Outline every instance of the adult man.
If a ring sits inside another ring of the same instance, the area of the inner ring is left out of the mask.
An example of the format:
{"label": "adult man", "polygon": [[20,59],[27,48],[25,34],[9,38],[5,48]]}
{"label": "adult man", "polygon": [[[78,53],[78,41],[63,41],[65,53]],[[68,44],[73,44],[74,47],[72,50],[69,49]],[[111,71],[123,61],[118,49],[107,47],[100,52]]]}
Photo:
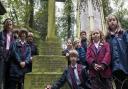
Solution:
{"label": "adult man", "polygon": [[7,89],[8,83],[8,78],[9,74],[8,76],[9,72],[8,74],[9,70],[9,64],[10,50],[10,45],[13,43],[14,39],[12,34],[13,26],[13,21],[9,18],[8,18],[4,21],[3,25],[4,23],[3,29],[0,33],[0,89],[3,89],[4,86],[4,89]]}

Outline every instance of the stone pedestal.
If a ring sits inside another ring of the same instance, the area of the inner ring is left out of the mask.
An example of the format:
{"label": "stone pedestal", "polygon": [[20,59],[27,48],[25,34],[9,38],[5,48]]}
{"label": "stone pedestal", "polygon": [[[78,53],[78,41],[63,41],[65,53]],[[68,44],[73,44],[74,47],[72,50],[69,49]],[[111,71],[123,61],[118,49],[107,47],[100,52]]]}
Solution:
{"label": "stone pedestal", "polygon": [[52,40],[54,41],[50,41],[42,42],[42,44],[40,46],[41,51],[40,49],[39,52],[39,53],[45,55],[61,55],[62,53],[62,49],[60,45],[61,45],[60,42],[59,42]]}
{"label": "stone pedestal", "polygon": [[[25,85],[25,87],[24,85],[25,89],[45,89],[45,86],[48,84],[50,84],[56,81],[61,75],[61,72],[60,74],[58,73],[29,73],[31,74],[27,74],[25,77],[25,83],[24,81]],[[63,88],[60,89],[70,89],[68,85],[66,84],[68,83],[66,83]]]}
{"label": "stone pedestal", "polygon": [[[30,73],[26,74],[25,78],[24,89],[44,89],[44,88],[47,84],[51,84],[57,80],[58,79],[59,79],[64,70],[67,65],[67,61],[65,57],[60,55],[62,50],[60,46],[60,43],[58,42],[53,42],[49,41],[51,42],[45,41],[47,42],[41,42],[38,49],[39,49],[39,54],[41,55],[35,56],[34,55],[33,60],[32,73]],[[62,89],[70,89],[66,83]],[[44,45],[41,45],[42,44]]]}

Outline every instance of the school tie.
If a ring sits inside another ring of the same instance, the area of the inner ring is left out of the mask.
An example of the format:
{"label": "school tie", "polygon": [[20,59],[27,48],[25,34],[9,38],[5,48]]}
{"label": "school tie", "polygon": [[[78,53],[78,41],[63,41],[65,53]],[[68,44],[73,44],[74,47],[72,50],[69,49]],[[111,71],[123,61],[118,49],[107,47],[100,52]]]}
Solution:
{"label": "school tie", "polygon": [[70,70],[70,74],[72,82],[72,85],[73,89],[78,89],[78,86],[76,82],[76,79],[74,71],[75,67],[72,68],[71,66]]}
{"label": "school tie", "polygon": [[97,55],[98,51],[98,48],[95,47],[96,53]]}
{"label": "school tie", "polygon": [[23,61],[25,61],[25,45],[22,45],[21,48],[22,60]]}

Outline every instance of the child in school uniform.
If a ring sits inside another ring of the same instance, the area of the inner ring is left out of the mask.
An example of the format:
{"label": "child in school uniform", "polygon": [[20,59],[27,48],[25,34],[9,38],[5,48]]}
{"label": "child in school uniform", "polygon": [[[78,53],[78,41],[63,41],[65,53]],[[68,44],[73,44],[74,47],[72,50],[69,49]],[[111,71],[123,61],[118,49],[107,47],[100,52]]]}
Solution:
{"label": "child in school uniform", "polygon": [[111,61],[110,48],[109,44],[106,42],[105,42],[103,33],[97,29],[96,31],[92,31],[90,36],[90,40],[89,44],[87,48],[87,61],[89,65],[89,69],[90,81],[92,85],[92,89],[113,89],[112,87],[112,83],[111,79],[112,75],[112,71],[109,64],[110,64]]}
{"label": "child in school uniform", "polygon": [[21,30],[19,33],[19,39],[15,42],[13,44],[11,50],[11,55],[14,56],[12,60],[11,58],[10,67],[10,78],[9,89],[23,89],[24,83],[24,78],[25,74],[28,70],[28,66],[26,66],[30,63],[31,51],[29,44],[26,42],[26,38],[28,34],[26,30]]}

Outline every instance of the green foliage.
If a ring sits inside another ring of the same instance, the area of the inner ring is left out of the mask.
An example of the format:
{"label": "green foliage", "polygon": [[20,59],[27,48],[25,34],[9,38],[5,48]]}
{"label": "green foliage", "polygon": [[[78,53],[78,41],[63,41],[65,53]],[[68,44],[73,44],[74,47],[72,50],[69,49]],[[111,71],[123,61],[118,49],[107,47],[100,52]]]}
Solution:
{"label": "green foliage", "polygon": [[104,17],[107,17],[112,11],[112,7],[111,9],[109,0],[101,0],[102,2],[103,9]]}
{"label": "green foliage", "polygon": [[0,32],[2,29],[1,30],[2,27],[2,23],[1,19],[2,21],[2,16],[0,14]]}
{"label": "green foliage", "polygon": [[43,40],[46,36],[47,32],[47,24],[48,20],[47,22],[48,16],[48,9],[47,0],[9,0],[5,1],[7,0],[3,1],[6,3],[6,8],[8,7],[10,8],[6,11],[8,12],[6,16],[7,18],[9,17],[13,19],[15,23],[15,25],[20,26],[20,25],[23,26],[28,26],[32,28],[33,30],[36,29],[36,31],[39,31],[41,36],[42,36]]}
{"label": "green foliage", "polygon": [[121,23],[123,28],[128,30],[128,19],[122,19]]}
{"label": "green foliage", "polygon": [[116,7],[116,12],[114,13],[118,18],[121,24],[121,25],[124,29],[128,29],[128,18],[125,18],[125,16],[128,16],[128,9],[124,7],[124,1],[122,0],[113,0],[114,3]]}
{"label": "green foliage", "polygon": [[63,15],[62,17],[58,18],[57,19],[59,23],[57,24],[59,36],[65,40],[66,39],[71,37],[72,36],[73,36],[72,32],[73,34],[72,30],[73,32],[72,28],[73,30],[73,25],[75,21],[74,12],[72,0],[66,0],[64,4],[64,8]]}
{"label": "green foliage", "polygon": [[45,1],[41,3],[42,7],[39,7],[41,8],[37,11],[39,12],[36,12],[34,20],[35,20],[34,23],[35,21],[34,25],[34,28],[38,31],[39,31],[42,39],[45,40],[47,34],[47,30],[48,18],[48,2],[46,1],[45,3]]}
{"label": "green foliage", "polygon": [[30,5],[27,5],[27,2],[29,0],[23,1],[25,0],[8,0],[8,5],[11,7],[9,8],[10,10],[9,14],[12,19],[13,17],[13,19],[16,23],[17,25],[24,22],[25,21],[23,21],[26,16],[25,14],[27,10],[28,12],[28,9],[30,9],[25,7],[27,6],[28,7]]}

